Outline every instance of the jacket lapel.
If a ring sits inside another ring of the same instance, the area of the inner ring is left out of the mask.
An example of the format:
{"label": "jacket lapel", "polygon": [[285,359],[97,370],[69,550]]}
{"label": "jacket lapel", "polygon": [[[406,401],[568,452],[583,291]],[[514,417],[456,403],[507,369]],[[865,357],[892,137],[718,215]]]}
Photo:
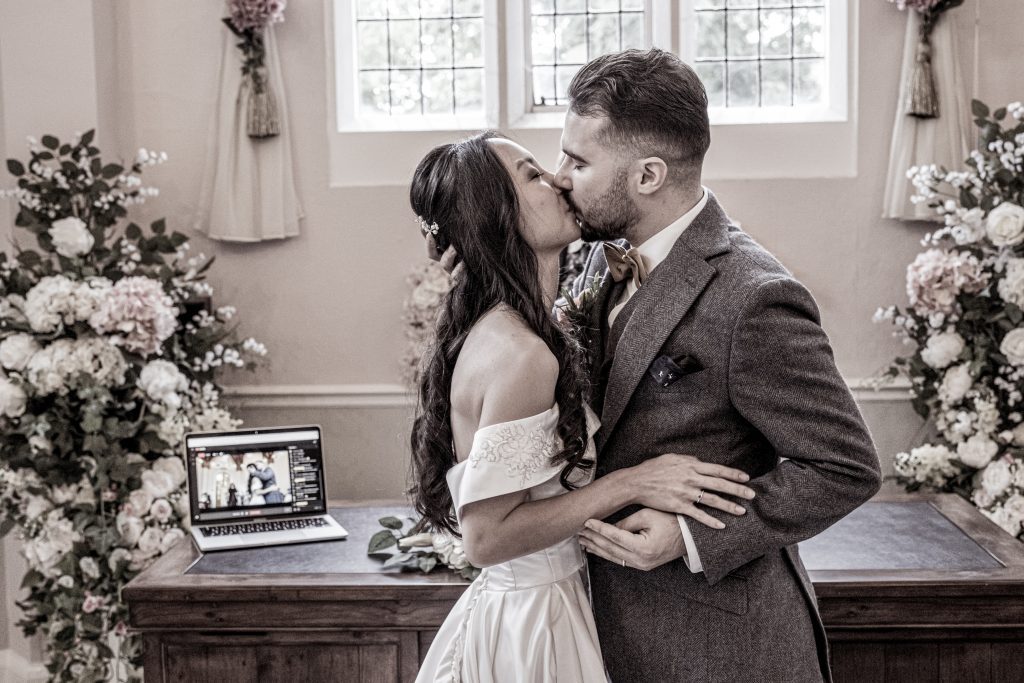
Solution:
{"label": "jacket lapel", "polygon": [[624,410],[646,371],[669,336],[716,274],[716,269],[706,261],[712,257],[729,251],[729,220],[711,194],[706,206],[678,240],[665,260],[657,266],[634,296],[637,300],[619,340],[609,375],[601,418],[602,426],[598,435],[599,447],[603,446],[621,418]]}

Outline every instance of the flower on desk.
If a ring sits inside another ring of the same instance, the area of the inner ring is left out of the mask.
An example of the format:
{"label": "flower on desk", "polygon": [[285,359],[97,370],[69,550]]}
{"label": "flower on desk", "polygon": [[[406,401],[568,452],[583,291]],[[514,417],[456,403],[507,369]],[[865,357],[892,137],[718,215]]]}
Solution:
{"label": "flower on desk", "polygon": [[[471,565],[465,555],[462,539],[447,534],[424,531],[424,523],[407,518],[413,524],[407,533],[402,533],[405,522],[394,516],[380,518],[379,523],[385,528],[372,536],[369,542],[368,556],[384,560],[383,568],[398,567],[422,571],[428,573],[440,564],[449,568],[468,580],[474,580],[480,573],[480,569]],[[393,553],[390,548],[397,548],[399,552]]]}

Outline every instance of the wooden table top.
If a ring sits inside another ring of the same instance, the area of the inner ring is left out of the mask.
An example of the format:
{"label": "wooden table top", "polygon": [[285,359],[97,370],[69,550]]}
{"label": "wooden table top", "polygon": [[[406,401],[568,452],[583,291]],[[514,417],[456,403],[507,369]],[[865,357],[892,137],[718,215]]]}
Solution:
{"label": "wooden table top", "polygon": [[[800,551],[820,599],[832,597],[907,595],[908,591],[951,596],[1024,595],[1024,545],[1000,529],[966,501],[953,494],[882,494],[820,535],[801,544]],[[346,540],[201,554],[190,538],[186,538],[124,588],[127,601],[200,601],[279,600],[293,601],[426,599],[431,600],[456,600],[468,584],[454,573],[440,568],[430,574],[381,569],[381,562],[365,556],[368,540],[380,528],[377,519],[386,515],[408,515],[409,507],[394,503],[331,505],[331,513],[350,533]]]}

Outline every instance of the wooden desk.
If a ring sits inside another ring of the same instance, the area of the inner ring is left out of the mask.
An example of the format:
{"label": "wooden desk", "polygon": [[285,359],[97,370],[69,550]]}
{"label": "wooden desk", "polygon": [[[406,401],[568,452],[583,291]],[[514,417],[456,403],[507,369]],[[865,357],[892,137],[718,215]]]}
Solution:
{"label": "wooden desk", "polygon": [[[434,632],[467,584],[447,570],[427,575],[380,570],[380,563],[365,557],[366,544],[380,516],[404,511],[400,506],[332,508],[332,513],[351,532],[347,541],[215,553],[202,556],[187,539],[125,587],[131,627],[144,635],[146,681],[389,681],[411,681]],[[876,499],[821,535],[801,545],[801,554],[814,582],[830,639],[836,683],[879,681],[1019,681],[1024,679],[1024,547],[957,496],[887,496]]]}

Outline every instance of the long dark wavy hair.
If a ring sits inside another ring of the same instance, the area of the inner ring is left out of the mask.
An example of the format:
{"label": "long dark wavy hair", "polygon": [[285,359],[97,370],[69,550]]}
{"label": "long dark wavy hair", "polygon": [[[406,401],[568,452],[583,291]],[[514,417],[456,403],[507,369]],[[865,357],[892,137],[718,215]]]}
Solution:
{"label": "long dark wavy hair", "polygon": [[450,419],[450,392],[455,364],[470,330],[485,313],[501,303],[508,307],[544,342],[559,361],[559,373],[555,392],[559,413],[557,431],[564,447],[552,457],[552,465],[564,464],[559,480],[566,489],[574,488],[570,478],[574,470],[593,468],[593,461],[584,457],[587,443],[585,404],[587,391],[580,345],[552,320],[550,304],[542,296],[536,255],[520,234],[521,214],[515,183],[488,140],[502,136],[491,130],[464,141],[435,147],[420,161],[410,185],[411,209],[428,224],[438,224],[435,240],[440,253],[454,245],[462,266],[442,304],[437,323],[435,341],[426,354],[419,390],[419,404],[411,435],[412,485],[410,492],[417,511],[433,528],[459,534],[446,474],[457,462]]}

